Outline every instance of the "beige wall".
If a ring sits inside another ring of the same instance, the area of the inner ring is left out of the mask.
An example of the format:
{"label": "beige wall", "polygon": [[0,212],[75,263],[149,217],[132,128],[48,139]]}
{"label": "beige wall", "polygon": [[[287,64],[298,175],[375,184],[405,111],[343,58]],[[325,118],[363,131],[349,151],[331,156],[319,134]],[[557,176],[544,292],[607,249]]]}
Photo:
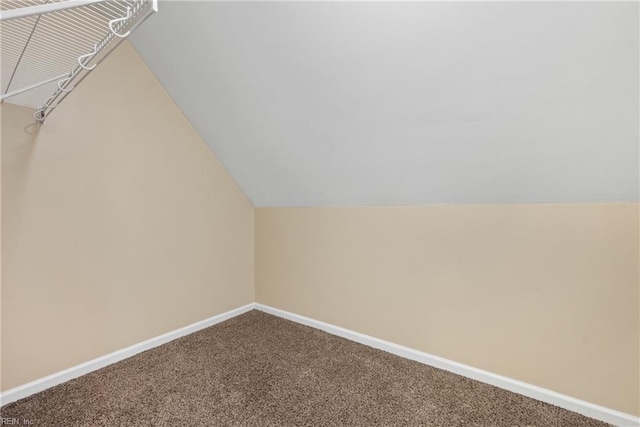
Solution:
{"label": "beige wall", "polygon": [[638,204],[615,204],[521,205],[331,208],[268,208],[256,210],[256,297],[258,302],[347,328],[622,411],[639,415],[639,297]]}
{"label": "beige wall", "polygon": [[2,391],[10,388],[254,301],[253,207],[134,50],[126,41],[72,93],[39,130],[33,123],[31,109],[2,104]]}

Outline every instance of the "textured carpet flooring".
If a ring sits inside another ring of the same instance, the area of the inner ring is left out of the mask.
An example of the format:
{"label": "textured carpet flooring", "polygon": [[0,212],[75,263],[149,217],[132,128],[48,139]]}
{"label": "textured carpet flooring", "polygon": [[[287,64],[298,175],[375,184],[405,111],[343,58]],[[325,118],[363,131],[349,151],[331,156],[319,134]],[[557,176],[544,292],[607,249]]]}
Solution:
{"label": "textured carpet flooring", "polygon": [[3,407],[0,411],[2,417],[27,419],[39,426],[159,426],[167,425],[214,426],[329,426],[333,425],[366,426],[380,425],[395,426],[601,426],[605,424],[553,406],[417,363],[260,312],[253,311]]}

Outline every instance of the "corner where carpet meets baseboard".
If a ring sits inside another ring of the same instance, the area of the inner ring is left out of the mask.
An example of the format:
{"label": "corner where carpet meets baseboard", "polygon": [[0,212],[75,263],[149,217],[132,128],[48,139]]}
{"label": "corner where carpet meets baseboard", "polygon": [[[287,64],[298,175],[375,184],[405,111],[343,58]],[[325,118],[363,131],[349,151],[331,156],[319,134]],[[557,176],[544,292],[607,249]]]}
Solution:
{"label": "corner where carpet meets baseboard", "polygon": [[125,348],[69,368],[0,393],[0,406],[7,404],[39,392],[102,368],[130,357],[142,352],[159,346],[176,339],[193,333],[255,309],[255,302],[240,307],[211,317]]}
{"label": "corner where carpet meets baseboard", "polygon": [[376,338],[344,328],[258,303],[251,303],[117,351],[0,393],[0,406],[7,404],[112,364],[168,342],[201,330],[255,309],[301,324],[412,360],[523,395],[605,422],[622,427],[640,426],[640,417],[635,416],[571,397],[549,390],[433,355]]}
{"label": "corner where carpet meets baseboard", "polygon": [[275,308],[258,303],[254,307],[261,311],[308,326],[393,354],[485,383],[578,413],[611,424],[622,427],[631,427],[640,426],[640,418],[615,410],[578,399],[530,384],[486,371],[417,350],[389,342],[344,328]]}

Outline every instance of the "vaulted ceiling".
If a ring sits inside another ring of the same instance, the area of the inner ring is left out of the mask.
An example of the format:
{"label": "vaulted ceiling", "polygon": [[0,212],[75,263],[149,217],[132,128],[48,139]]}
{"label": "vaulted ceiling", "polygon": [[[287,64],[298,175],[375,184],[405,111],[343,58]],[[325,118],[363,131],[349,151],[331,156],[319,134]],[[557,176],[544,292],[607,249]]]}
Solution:
{"label": "vaulted ceiling", "polygon": [[638,3],[596,2],[420,2],[276,2],[161,2],[160,11],[132,36],[133,44],[182,110],[256,206],[384,205],[391,204],[638,201],[639,84]]}

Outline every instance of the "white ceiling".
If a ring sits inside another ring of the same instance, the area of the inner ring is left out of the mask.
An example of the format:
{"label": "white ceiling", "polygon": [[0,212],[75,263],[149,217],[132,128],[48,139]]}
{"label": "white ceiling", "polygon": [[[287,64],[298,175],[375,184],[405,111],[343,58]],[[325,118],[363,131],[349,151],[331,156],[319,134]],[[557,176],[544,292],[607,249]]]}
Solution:
{"label": "white ceiling", "polygon": [[484,3],[304,2],[253,3],[163,2],[158,13],[132,36],[133,43],[155,74],[256,206],[384,205],[389,204],[638,201],[639,78],[638,3],[593,2],[531,3],[503,2]]}

